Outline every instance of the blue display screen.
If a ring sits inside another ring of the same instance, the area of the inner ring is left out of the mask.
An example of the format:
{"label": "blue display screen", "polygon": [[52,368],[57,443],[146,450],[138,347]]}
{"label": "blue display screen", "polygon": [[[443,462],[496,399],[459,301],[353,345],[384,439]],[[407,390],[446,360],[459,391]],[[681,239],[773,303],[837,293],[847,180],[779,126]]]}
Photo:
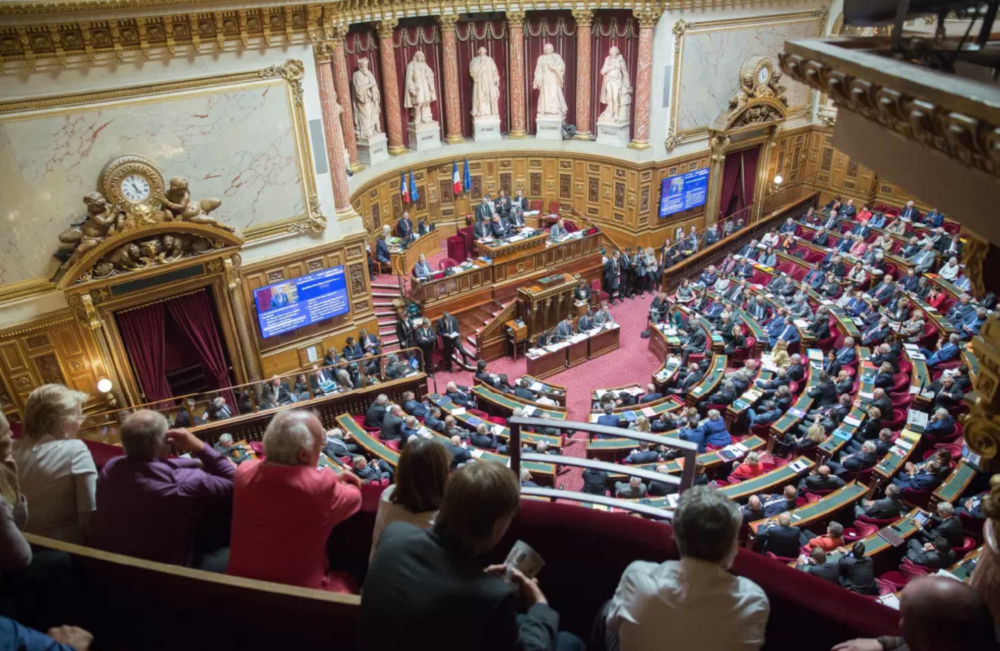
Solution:
{"label": "blue display screen", "polygon": [[253,291],[262,338],[267,338],[349,312],[345,273],[342,265],[264,287]]}
{"label": "blue display screen", "polygon": [[693,171],[680,175],[665,178],[662,183],[659,214],[661,218],[696,207],[706,204],[709,171],[707,168]]}

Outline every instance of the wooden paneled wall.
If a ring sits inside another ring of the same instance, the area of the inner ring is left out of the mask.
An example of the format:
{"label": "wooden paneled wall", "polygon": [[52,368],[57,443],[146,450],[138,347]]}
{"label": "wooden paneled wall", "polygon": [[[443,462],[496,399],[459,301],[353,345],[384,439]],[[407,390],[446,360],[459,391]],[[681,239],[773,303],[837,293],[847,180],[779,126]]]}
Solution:
{"label": "wooden paneled wall", "polygon": [[[832,129],[824,127],[807,127],[811,132],[808,136],[808,154],[802,181],[809,187],[820,191],[820,206],[839,194],[843,200],[854,198],[857,205],[882,203],[892,206],[901,206],[911,199],[924,213],[931,207],[916,196],[856,161],[834,147]],[[777,150],[772,157],[772,163],[777,155]]]}
{"label": "wooden paneled wall", "polygon": [[[414,220],[424,219],[437,224],[447,235],[465,226],[465,216],[473,212],[485,192],[496,198],[501,187],[511,194],[520,188],[531,201],[540,200],[545,211],[555,204],[572,208],[603,229],[618,246],[657,245],[678,226],[701,228],[704,222],[703,210],[699,208],[661,221],[657,216],[661,181],[665,177],[709,166],[708,150],[694,155],[657,163],[637,164],[587,154],[543,152],[514,152],[490,153],[468,158],[472,190],[455,197],[452,184],[453,158],[429,159],[424,166],[412,168],[420,200],[406,209]],[[400,194],[400,170],[393,170],[380,175],[357,189],[351,199],[355,209],[362,215],[368,232],[377,233],[384,224],[394,225],[404,209]]]}
{"label": "wooden paneled wall", "polygon": [[[98,397],[97,381],[106,375],[96,345],[89,331],[79,325],[68,309],[30,322],[0,330],[0,408],[6,413],[21,412],[29,394],[37,387],[49,383],[58,383],[94,396]],[[94,399],[90,402],[96,406],[99,400]]]}
{"label": "wooden paneled wall", "polygon": [[813,129],[812,125],[779,133],[769,154],[765,178],[770,183],[779,174],[784,178],[780,189],[798,186],[805,182],[810,138]]}
{"label": "wooden paneled wall", "polygon": [[[260,355],[261,371],[264,377],[291,371],[309,364],[309,350],[313,349],[320,361],[328,347],[342,348],[348,336],[355,336],[360,328],[365,327],[371,332],[378,332],[367,266],[365,235],[357,234],[339,240],[271,259],[246,265],[241,270],[243,298],[249,327],[256,341]],[[343,315],[267,339],[261,338],[252,291],[267,285],[301,276],[338,265],[344,265],[351,311]]]}

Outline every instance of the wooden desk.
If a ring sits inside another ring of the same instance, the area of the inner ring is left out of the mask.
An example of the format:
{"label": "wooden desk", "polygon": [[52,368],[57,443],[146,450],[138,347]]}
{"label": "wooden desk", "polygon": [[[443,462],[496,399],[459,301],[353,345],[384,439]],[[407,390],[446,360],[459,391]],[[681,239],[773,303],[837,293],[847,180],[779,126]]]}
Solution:
{"label": "wooden desk", "polygon": [[571,343],[566,350],[567,358],[567,368],[572,368],[584,363],[588,360],[588,353],[591,340],[589,337],[575,343]]}
{"label": "wooden desk", "polygon": [[[470,431],[475,430],[481,422],[486,422],[467,412],[456,414],[456,406],[449,397],[438,394],[429,394],[428,398],[441,408],[444,414],[454,417],[459,425]],[[529,432],[522,431],[522,444],[535,444],[543,441],[551,447],[557,450],[562,447],[562,437]],[[497,436],[505,440],[509,439],[509,428],[504,427],[502,431]],[[492,428],[496,424],[488,423]]]}
{"label": "wooden desk", "polygon": [[692,406],[706,398],[716,389],[723,379],[727,361],[726,355],[714,354],[710,367],[701,381],[690,388],[687,395],[688,403]]}
{"label": "wooden desk", "polygon": [[572,319],[575,313],[573,291],[579,281],[577,277],[565,274],[557,274],[539,280],[532,284],[518,289],[516,313],[518,318],[526,324],[528,339],[532,340],[541,333],[554,327],[565,319]]}
{"label": "wooden desk", "polygon": [[395,468],[398,464],[399,453],[390,448],[364,429],[348,414],[344,414],[336,418],[337,424],[344,433],[350,435],[360,447],[370,454],[385,461]]}
{"label": "wooden desk", "polygon": [[974,467],[969,464],[963,459],[958,464],[955,469],[933,493],[931,497],[931,504],[934,505],[940,502],[949,502],[955,505],[961,496],[969,486],[977,473]]}
{"label": "wooden desk", "polygon": [[902,453],[897,447],[893,447],[887,455],[875,466],[874,475],[878,476],[885,481],[890,481],[893,475],[900,470],[920,446],[919,437],[909,449]]}
{"label": "wooden desk", "polygon": [[[652,379],[657,391],[664,394],[669,393],[667,388],[680,368],[680,357],[674,356],[669,356],[665,358],[663,366],[654,374]],[[654,328],[651,331],[650,341],[659,331]]]}
{"label": "wooden desk", "polygon": [[552,352],[547,351],[543,354],[536,357],[526,354],[526,372],[534,377],[541,378],[545,378],[561,372],[566,369],[567,352],[567,348],[565,347]]}
{"label": "wooden desk", "polygon": [[[807,528],[832,516],[841,510],[852,506],[864,498],[868,491],[868,486],[852,481],[843,487],[823,497],[819,500],[805,505],[790,512],[792,522],[791,526],[802,528]],[[752,542],[759,527],[770,519],[762,519],[749,523],[750,534],[747,547],[752,547]]]}
{"label": "wooden desk", "polygon": [[[718,451],[708,451],[698,455],[695,462],[702,466],[707,474],[711,475],[722,464],[731,462],[720,455]],[[677,459],[646,464],[637,464],[632,467],[655,470],[659,465],[665,465],[671,474],[679,472],[683,469]],[[614,444],[623,446],[623,441],[631,441],[632,445],[627,450],[635,449],[637,445],[634,440],[626,439],[602,439],[604,440],[591,441],[588,445],[587,457],[600,456],[599,451],[595,448],[593,456],[591,452],[591,445],[600,443],[608,447]],[[752,436],[741,443],[750,451],[761,451],[767,443],[762,437]],[[679,433],[676,430],[662,434],[668,437],[677,437]],[[612,477],[622,478],[626,475],[612,475]],[[622,446],[622,450],[627,449]]]}
{"label": "wooden desk", "polygon": [[405,249],[394,251],[390,248],[390,261],[392,270],[398,275],[405,276],[412,276],[413,270],[422,253],[427,259],[440,252],[440,231],[436,229],[420,237]]}
{"label": "wooden desk", "polygon": [[516,242],[503,241],[477,242],[477,246],[481,254],[492,259],[494,264],[502,264],[512,260],[534,254],[544,249],[549,234],[543,232],[539,232],[531,236]]}
{"label": "wooden desk", "polygon": [[554,384],[541,381],[536,378],[526,374],[522,378],[529,380],[533,385],[538,384],[542,386],[536,391],[533,387],[530,389],[536,393],[544,395],[554,401],[560,406],[566,408],[567,391],[564,386]]}
{"label": "wooden desk", "polygon": [[983,549],[982,545],[969,553],[946,570],[958,579],[967,583],[971,578],[973,571],[977,565]]}
{"label": "wooden desk", "polygon": [[588,359],[594,359],[619,348],[620,346],[620,336],[621,328],[616,324],[614,328],[605,329],[600,332],[595,334],[588,338]]}
{"label": "wooden desk", "polygon": [[[799,412],[807,413],[811,410],[814,400],[809,395],[809,391],[819,385],[819,371],[813,367],[807,355],[805,355],[805,367],[808,377],[805,387],[800,386],[800,394],[792,408]],[[802,418],[789,410],[771,426],[771,433],[776,438],[780,438],[802,422]]]}
{"label": "wooden desk", "polygon": [[534,282],[540,278],[559,273],[569,275],[578,274],[589,281],[599,278],[602,270],[601,232],[572,238],[556,244],[546,243],[523,250],[509,260],[487,263],[477,259],[475,268],[455,275],[419,283],[411,283],[410,298],[421,306],[427,318],[436,319],[446,310],[457,314],[492,301],[506,303],[516,294],[518,288]]}
{"label": "wooden desk", "polygon": [[488,413],[506,418],[512,415],[514,409],[530,407],[534,409],[533,416],[548,418],[554,420],[567,420],[567,411],[562,408],[548,408],[535,405],[519,399],[515,396],[501,393],[484,385],[480,385],[473,388],[472,392],[475,396],[480,407],[485,407],[484,411]]}
{"label": "wooden desk", "polygon": [[[717,489],[732,499],[737,501],[747,498],[755,494],[763,494],[775,489],[781,489],[788,484],[797,484],[797,480],[808,473],[816,465],[813,461],[803,456],[791,460],[787,465],[742,482],[721,487]],[[800,473],[791,468],[792,464],[802,461],[808,466]]]}

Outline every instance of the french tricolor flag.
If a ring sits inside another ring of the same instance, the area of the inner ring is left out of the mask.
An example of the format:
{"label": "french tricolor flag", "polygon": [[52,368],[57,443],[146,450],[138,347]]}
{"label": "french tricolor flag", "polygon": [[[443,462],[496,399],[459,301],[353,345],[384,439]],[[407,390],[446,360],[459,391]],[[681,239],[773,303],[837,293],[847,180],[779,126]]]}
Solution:
{"label": "french tricolor flag", "polygon": [[454,193],[457,195],[461,194],[462,190],[462,179],[459,173],[459,169],[457,165],[457,161],[453,161],[453,183]]}
{"label": "french tricolor flag", "polygon": [[410,203],[410,198],[409,187],[406,178],[406,173],[402,171],[401,176],[400,190],[402,197],[402,201],[405,205]]}

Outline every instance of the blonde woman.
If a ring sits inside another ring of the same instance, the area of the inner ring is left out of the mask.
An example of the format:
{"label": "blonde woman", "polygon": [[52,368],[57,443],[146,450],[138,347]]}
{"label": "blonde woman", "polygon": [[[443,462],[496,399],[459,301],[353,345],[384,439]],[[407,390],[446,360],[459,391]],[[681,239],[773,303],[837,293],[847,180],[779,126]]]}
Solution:
{"label": "blonde woman", "polygon": [[26,532],[77,544],[84,543],[84,531],[96,506],[95,499],[97,472],[92,456],[83,442],[75,439],[84,420],[83,409],[88,395],[57,384],[48,384],[35,389],[28,397],[24,418],[24,437],[14,443],[13,448],[21,489],[31,507],[30,518],[25,528]]}
{"label": "blonde woman", "polygon": [[787,350],[788,342],[780,338],[776,343],[772,351],[772,360],[775,366],[779,368],[786,369],[791,366],[791,360]]}
{"label": "blonde woman", "polygon": [[628,429],[633,431],[637,431],[645,433],[651,433],[651,428],[650,423],[647,417],[639,415],[636,420],[629,424]]}

